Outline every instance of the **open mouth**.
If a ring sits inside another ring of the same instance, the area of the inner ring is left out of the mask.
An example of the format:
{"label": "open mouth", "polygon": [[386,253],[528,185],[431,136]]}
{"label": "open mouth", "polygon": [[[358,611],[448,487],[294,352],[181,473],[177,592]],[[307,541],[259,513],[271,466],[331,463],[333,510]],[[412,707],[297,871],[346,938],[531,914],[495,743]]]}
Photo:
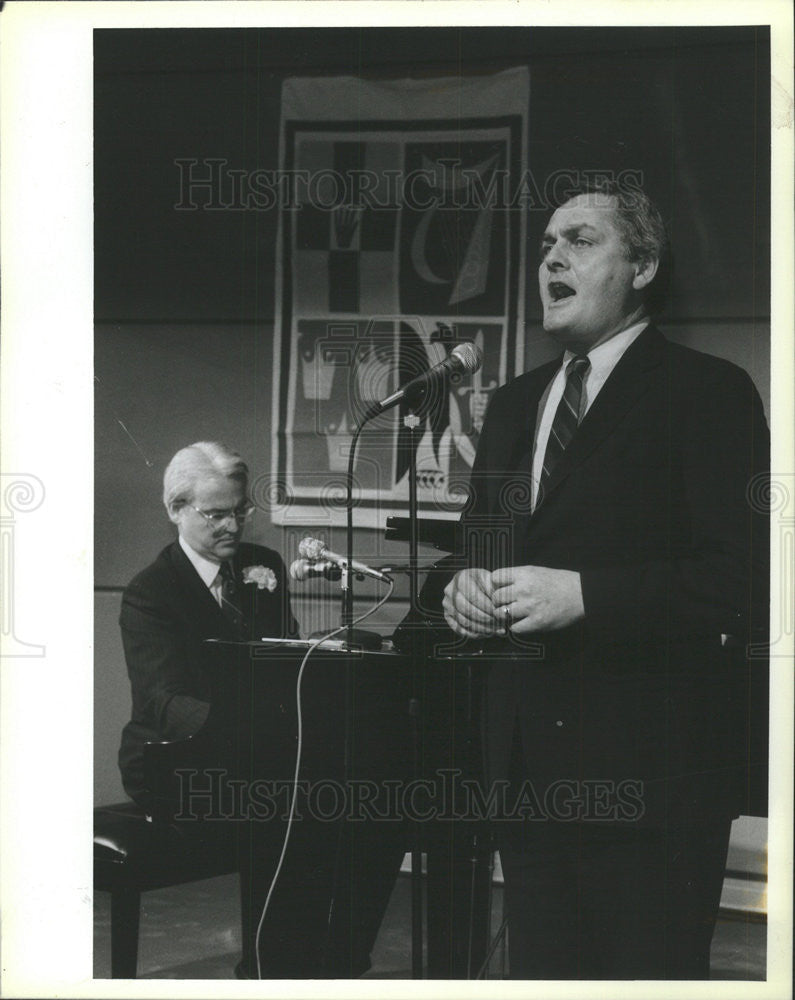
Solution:
{"label": "open mouth", "polygon": [[573,288],[562,282],[549,282],[548,289],[552,302],[557,302],[576,294]]}

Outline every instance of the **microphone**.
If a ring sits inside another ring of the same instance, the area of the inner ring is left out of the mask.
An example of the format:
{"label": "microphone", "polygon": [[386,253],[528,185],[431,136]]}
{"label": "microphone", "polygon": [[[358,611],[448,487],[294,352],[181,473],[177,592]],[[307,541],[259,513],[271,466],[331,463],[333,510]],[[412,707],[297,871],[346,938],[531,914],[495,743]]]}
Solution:
{"label": "microphone", "polygon": [[323,577],[328,580],[339,580],[341,576],[341,570],[337,565],[329,561],[319,562],[312,562],[306,559],[297,559],[291,565],[289,569],[289,575],[292,580],[300,582],[313,577]]}
{"label": "microphone", "polygon": [[[347,564],[346,557],[330,551],[321,540],[311,537],[305,537],[299,544],[299,553],[304,559],[316,564],[321,560],[331,563],[340,568],[344,568]],[[350,570],[357,575],[367,576],[386,584],[392,582],[389,576],[382,572],[352,559],[350,566]]]}
{"label": "microphone", "polygon": [[365,413],[365,420],[370,419],[397,404],[407,397],[413,397],[434,383],[454,373],[472,374],[480,369],[483,359],[482,351],[473,343],[466,342],[456,346],[447,358],[425,372],[412,379],[405,385],[383,400],[372,404]]}

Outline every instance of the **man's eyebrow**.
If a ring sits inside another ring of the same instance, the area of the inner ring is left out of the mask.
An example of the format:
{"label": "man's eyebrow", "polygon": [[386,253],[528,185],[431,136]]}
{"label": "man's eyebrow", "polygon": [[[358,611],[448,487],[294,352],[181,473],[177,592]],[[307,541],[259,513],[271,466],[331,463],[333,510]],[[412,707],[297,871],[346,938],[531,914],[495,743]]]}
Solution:
{"label": "man's eyebrow", "polygon": [[[562,228],[560,232],[564,237],[569,238],[579,235],[582,232],[587,232],[594,235],[598,235],[600,230],[588,223],[583,222],[575,224]],[[542,237],[542,241],[554,241],[554,235],[547,230]]]}

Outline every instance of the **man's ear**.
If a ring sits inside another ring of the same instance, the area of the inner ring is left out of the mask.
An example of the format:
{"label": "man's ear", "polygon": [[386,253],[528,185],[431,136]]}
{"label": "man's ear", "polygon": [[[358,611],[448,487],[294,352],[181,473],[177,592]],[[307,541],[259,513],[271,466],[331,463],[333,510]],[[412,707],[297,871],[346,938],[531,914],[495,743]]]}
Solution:
{"label": "man's ear", "polygon": [[650,258],[635,262],[635,275],[633,279],[633,288],[636,290],[641,290],[647,287],[653,280],[657,272],[659,265],[659,260],[655,258]]}
{"label": "man's ear", "polygon": [[180,521],[180,513],[183,507],[172,503],[167,505],[167,513],[171,522],[178,525]]}

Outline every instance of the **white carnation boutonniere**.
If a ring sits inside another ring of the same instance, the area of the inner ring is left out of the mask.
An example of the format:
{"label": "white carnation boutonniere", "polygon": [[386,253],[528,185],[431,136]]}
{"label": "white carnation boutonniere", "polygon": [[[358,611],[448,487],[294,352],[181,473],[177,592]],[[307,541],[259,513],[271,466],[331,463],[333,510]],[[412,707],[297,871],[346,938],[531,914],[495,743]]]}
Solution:
{"label": "white carnation boutonniere", "polygon": [[277,578],[273,570],[268,567],[260,565],[245,567],[242,571],[243,582],[247,584],[255,583],[260,590],[266,589],[272,593],[276,588],[278,583]]}

